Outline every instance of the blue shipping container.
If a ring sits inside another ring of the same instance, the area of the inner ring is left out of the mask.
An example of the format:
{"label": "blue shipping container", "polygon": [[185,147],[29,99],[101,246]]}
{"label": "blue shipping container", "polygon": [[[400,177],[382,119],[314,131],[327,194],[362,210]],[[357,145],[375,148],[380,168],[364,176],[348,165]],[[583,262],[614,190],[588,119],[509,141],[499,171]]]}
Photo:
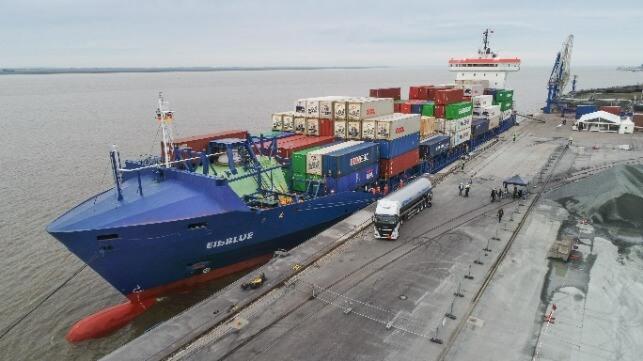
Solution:
{"label": "blue shipping container", "polygon": [[379,177],[379,163],[365,167],[355,172],[336,178],[326,178],[326,185],[329,192],[332,191],[336,193],[352,191],[373,181]]}
{"label": "blue shipping container", "polygon": [[328,177],[339,177],[356,171],[373,164],[378,163],[379,159],[379,147],[377,143],[369,142],[365,142],[350,147],[331,152],[322,156],[322,174]]}
{"label": "blue shipping container", "polygon": [[410,151],[419,146],[420,138],[420,132],[416,133],[413,133],[397,139],[391,141],[387,140],[378,140],[380,147],[380,158],[391,159]]}
{"label": "blue shipping container", "polygon": [[472,121],[472,125],[471,125],[473,137],[478,136],[489,130],[489,123],[486,119],[482,118],[484,119],[477,119]]}
{"label": "blue shipping container", "polygon": [[580,119],[583,115],[591,113],[598,111],[598,106],[594,105],[577,105],[576,110],[576,119]]}
{"label": "blue shipping container", "polygon": [[420,159],[426,159],[434,157],[443,153],[447,151],[450,147],[450,136],[442,135],[444,136],[438,136],[430,139],[421,143],[419,148],[420,154]]}
{"label": "blue shipping container", "polygon": [[420,102],[422,103],[415,103],[411,104],[411,113],[414,114],[422,114],[422,109],[424,104],[427,104],[424,102]]}

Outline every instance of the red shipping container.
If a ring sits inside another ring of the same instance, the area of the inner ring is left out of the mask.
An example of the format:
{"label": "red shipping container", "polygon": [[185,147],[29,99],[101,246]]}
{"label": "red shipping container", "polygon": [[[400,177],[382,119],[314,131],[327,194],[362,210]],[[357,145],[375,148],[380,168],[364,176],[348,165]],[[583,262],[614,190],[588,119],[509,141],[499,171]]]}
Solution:
{"label": "red shipping container", "polygon": [[415,103],[422,102],[422,101],[416,99],[414,100],[410,100],[406,102],[400,104],[400,113],[409,114],[411,114],[411,105]]}
{"label": "red shipping container", "polygon": [[439,118],[445,118],[445,106],[443,105],[435,105],[434,110],[434,117]]}
{"label": "red shipping container", "polygon": [[420,87],[419,88],[418,95],[418,99],[423,100],[429,100],[429,90],[434,88],[434,86],[422,86]]}
{"label": "red shipping container", "polygon": [[316,146],[324,145],[333,141],[335,137],[331,136],[304,136],[304,138],[297,140],[289,142],[279,146],[278,151],[278,156],[285,158],[290,158],[293,152]]}
{"label": "red shipping container", "polygon": [[369,92],[369,97],[378,97],[379,91],[379,89],[370,89]]}
{"label": "red shipping container", "polygon": [[401,104],[403,103],[394,103],[394,113],[401,113]]}
{"label": "red shipping container", "polygon": [[[181,148],[189,148],[195,151],[200,151],[207,150],[208,145],[211,140],[220,139],[231,138],[235,138],[246,139],[248,135],[248,131],[238,130],[230,130],[221,132],[187,137],[179,138],[174,141],[174,146]],[[161,142],[161,148],[163,151],[163,142]]]}
{"label": "red shipping container", "polygon": [[[277,146],[278,148],[290,142],[297,141],[303,139],[307,137],[306,135],[293,135],[288,137],[277,139]],[[266,149],[270,147],[273,141],[267,140],[263,142],[263,148]],[[259,145],[256,146],[259,148]]]}
{"label": "red shipping container", "polygon": [[409,99],[415,99],[415,100],[419,99],[419,91],[420,87],[416,86],[411,86],[409,89]]}
{"label": "red shipping container", "polygon": [[608,112],[608,113],[620,116],[621,112],[621,107],[619,106],[599,106],[598,110]]}
{"label": "red shipping container", "polygon": [[632,119],[631,119],[634,123],[635,128],[634,131],[636,132],[643,131],[643,113],[634,113]]}
{"label": "red shipping container", "polygon": [[463,96],[462,101],[464,101],[471,102],[471,96]]}
{"label": "red shipping container", "polygon": [[388,179],[394,176],[419,164],[419,147],[413,150],[391,159],[380,159],[379,168],[380,166],[380,178]]}
{"label": "red shipping container", "polygon": [[387,98],[400,99],[401,97],[401,88],[381,88],[377,89],[370,89],[370,97],[383,98]]}
{"label": "red shipping container", "polygon": [[428,100],[435,100],[435,92],[439,90],[450,89],[447,87],[432,87],[427,89],[428,94],[427,95]]}
{"label": "red shipping container", "polygon": [[332,119],[324,118],[320,118],[319,121],[319,135],[322,136],[334,136],[334,124]]}
{"label": "red shipping container", "polygon": [[463,95],[463,89],[444,89],[436,91],[435,96],[435,101],[436,105],[446,105],[462,101]]}

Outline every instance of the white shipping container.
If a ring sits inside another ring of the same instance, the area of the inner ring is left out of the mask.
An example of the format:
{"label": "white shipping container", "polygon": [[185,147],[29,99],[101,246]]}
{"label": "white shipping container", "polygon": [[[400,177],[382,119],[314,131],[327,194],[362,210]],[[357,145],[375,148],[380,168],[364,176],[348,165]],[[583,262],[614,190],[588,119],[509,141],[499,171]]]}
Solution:
{"label": "white shipping container", "polygon": [[498,127],[501,119],[501,115],[497,115],[493,117],[488,117],[489,125],[489,129],[493,129]]}
{"label": "white shipping container", "polygon": [[454,147],[459,145],[471,139],[471,127],[467,127],[469,128],[463,128],[461,131],[457,132],[453,135],[452,135],[450,139],[451,147]]}
{"label": "white shipping container", "polygon": [[334,104],[334,119],[341,120],[346,120],[347,118],[348,106],[348,100],[344,101],[340,101],[336,101]]}
{"label": "white shipping container", "polygon": [[295,112],[287,112],[283,114],[282,119],[282,125],[283,123],[282,130],[285,132],[293,132],[295,127],[294,126],[294,122]]}
{"label": "white shipping container", "polygon": [[348,120],[361,120],[386,115],[393,114],[394,110],[393,105],[394,101],[390,98],[363,98],[358,100],[348,101]]}
{"label": "white shipping container", "polygon": [[377,132],[376,139],[394,140],[411,134],[420,132],[421,118],[421,114],[408,114],[396,113],[394,114],[375,118],[377,127]]}
{"label": "white shipping container", "polygon": [[356,121],[351,120],[347,121],[347,139],[361,139],[361,121]]}
{"label": "white shipping container", "polygon": [[272,130],[275,131],[282,131],[283,125],[283,114],[281,113],[274,113],[272,116]]}
{"label": "white shipping container", "polygon": [[312,151],[307,153],[306,174],[322,175],[322,159],[323,155],[331,152],[353,146],[364,142],[360,141],[347,141],[342,143]]}
{"label": "white shipping container", "polygon": [[439,128],[439,123],[437,122],[435,117],[421,116],[420,135],[422,141],[430,138],[438,132]]}
{"label": "white shipping container", "polygon": [[294,117],[294,130],[296,134],[305,134],[306,130],[306,119],[304,114],[302,113],[297,113]]}
{"label": "white shipping container", "polygon": [[493,100],[493,96],[491,95],[478,95],[472,97],[473,106],[477,108],[484,108],[492,105]]}
{"label": "white shipping container", "polygon": [[507,120],[511,118],[513,111],[512,109],[507,109],[509,110],[505,110],[502,114],[502,120]]}
{"label": "white shipping container", "polygon": [[305,98],[301,99],[299,99],[295,101],[295,112],[303,114],[307,113],[306,112],[306,105],[307,99]]}
{"label": "white shipping container", "polygon": [[491,117],[501,116],[500,106],[498,105],[489,105],[491,106],[484,107],[483,110],[483,115],[487,116],[488,119],[493,118]]}
{"label": "white shipping container", "polygon": [[364,120],[362,122],[362,135],[361,133],[362,139],[367,139],[372,140],[376,139],[376,123],[375,118],[370,118],[372,119]]}
{"label": "white shipping container", "polygon": [[318,118],[319,116],[319,102],[320,102],[319,98],[308,98],[306,102],[306,116],[309,117],[314,118]]}
{"label": "white shipping container", "polygon": [[306,135],[317,136],[319,136],[319,118],[306,118]]}
{"label": "white shipping container", "polygon": [[466,117],[457,119],[449,120],[444,120],[443,125],[442,132],[446,134],[451,135],[459,132],[466,127],[471,128],[472,116],[468,116]]}
{"label": "white shipping container", "polygon": [[347,129],[346,131],[347,122],[344,120],[334,120],[334,135],[336,138],[340,138],[345,139],[347,136]]}
{"label": "white shipping container", "polygon": [[338,101],[345,101],[351,98],[344,96],[329,96],[322,98],[320,98],[319,103],[319,118],[323,118],[332,119],[334,118],[334,103]]}
{"label": "white shipping container", "polygon": [[484,86],[482,85],[472,85],[471,88],[471,96],[479,96],[484,94]]}

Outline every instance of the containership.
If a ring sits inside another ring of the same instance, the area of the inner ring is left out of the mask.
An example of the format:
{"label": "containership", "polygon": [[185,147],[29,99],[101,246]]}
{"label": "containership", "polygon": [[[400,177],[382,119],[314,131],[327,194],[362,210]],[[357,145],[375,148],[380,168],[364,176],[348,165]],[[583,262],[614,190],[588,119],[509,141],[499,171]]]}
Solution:
{"label": "containership", "polygon": [[488,46],[489,31],[485,31],[483,45],[477,57],[449,60],[449,69],[457,73],[455,85],[422,85],[410,87],[408,99],[401,99],[402,88],[371,89],[368,97],[328,96],[295,100],[293,109],[273,114],[271,132],[256,136],[241,129],[179,139],[172,138],[174,115],[161,96],[155,115],[163,134],[160,156],[142,161],[121,160],[117,148],[110,152],[114,187],[83,202],[51,223],[46,230],[130,300],[126,303],[104,310],[77,323],[66,337],[70,342],[99,337],[114,331],[154,304],[156,298],[187,290],[198,284],[264,263],[279,249],[292,248],[420,174],[436,172],[514,124],[513,91],[505,89],[505,73],[519,70],[520,59],[499,58]]}

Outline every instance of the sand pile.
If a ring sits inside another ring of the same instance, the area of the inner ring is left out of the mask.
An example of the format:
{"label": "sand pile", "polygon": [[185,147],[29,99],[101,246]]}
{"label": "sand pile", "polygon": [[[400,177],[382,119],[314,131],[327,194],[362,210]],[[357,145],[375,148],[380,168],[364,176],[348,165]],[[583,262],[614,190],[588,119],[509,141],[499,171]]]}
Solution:
{"label": "sand pile", "polygon": [[548,193],[545,197],[557,202],[567,209],[571,217],[578,219],[586,219],[592,223],[594,227],[604,232],[617,242],[636,243],[643,243],[643,165],[621,165],[581,180],[569,184]]}

